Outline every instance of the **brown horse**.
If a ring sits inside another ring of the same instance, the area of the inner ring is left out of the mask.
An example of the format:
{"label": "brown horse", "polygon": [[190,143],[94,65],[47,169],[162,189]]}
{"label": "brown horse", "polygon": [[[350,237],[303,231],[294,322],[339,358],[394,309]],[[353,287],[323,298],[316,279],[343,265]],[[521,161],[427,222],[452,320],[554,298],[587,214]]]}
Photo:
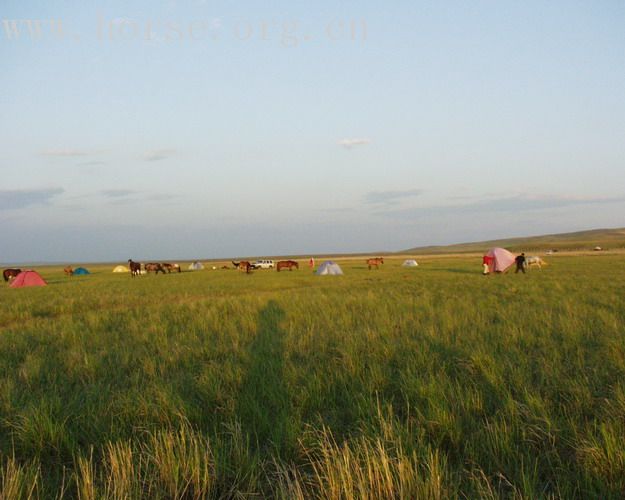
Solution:
{"label": "brown horse", "polygon": [[65,275],[70,276],[70,277],[73,276],[74,272],[72,267],[70,266],[68,266],[64,268],[64,271]]}
{"label": "brown horse", "polygon": [[3,278],[5,282],[7,282],[11,279],[15,278],[21,271],[21,269],[15,268],[10,268],[3,270]]}
{"label": "brown horse", "polygon": [[238,263],[234,261],[232,261],[232,263],[235,267],[241,271],[245,271],[247,273],[245,274],[250,274],[253,268],[252,264],[248,261],[239,261]]}
{"label": "brown horse", "polygon": [[377,258],[368,259],[366,262],[368,266],[368,268],[370,271],[374,265],[376,269],[379,269],[379,264],[384,264],[384,261],[382,257],[375,257]]}
{"label": "brown horse", "polygon": [[276,265],[277,272],[280,272],[281,269],[287,269],[291,272],[293,268],[299,269],[299,263],[293,260],[287,260],[285,261],[278,261]]}
{"label": "brown horse", "polygon": [[164,267],[161,263],[148,263],[143,266],[146,272],[146,273],[155,272],[156,275],[160,272],[161,272],[166,275],[166,271]]}
{"label": "brown horse", "polygon": [[129,259],[128,262],[130,270],[131,277],[138,276],[142,275],[141,274],[141,263],[135,262],[131,260],[133,259]]}
{"label": "brown horse", "polygon": [[178,273],[182,272],[179,264],[164,263],[162,263],[162,267],[169,273],[177,271]]}

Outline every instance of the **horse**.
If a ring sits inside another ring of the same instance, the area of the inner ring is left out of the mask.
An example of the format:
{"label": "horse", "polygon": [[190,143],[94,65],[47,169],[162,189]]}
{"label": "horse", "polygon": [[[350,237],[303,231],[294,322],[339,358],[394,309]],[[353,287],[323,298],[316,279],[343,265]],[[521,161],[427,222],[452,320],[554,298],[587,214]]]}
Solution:
{"label": "horse", "polygon": [[145,270],[148,274],[153,271],[157,274],[161,272],[166,275],[166,271],[164,267],[161,263],[148,263],[143,266]]}
{"label": "horse", "polygon": [[70,277],[73,276],[74,272],[72,267],[70,266],[68,266],[64,268],[64,271],[65,275],[70,276]]}
{"label": "horse", "polygon": [[368,269],[371,270],[373,265],[377,269],[379,269],[379,264],[384,264],[384,259],[381,257],[375,257],[377,258],[367,259],[366,264],[368,265]]}
{"label": "horse", "polygon": [[246,274],[250,274],[253,268],[252,264],[248,261],[239,261],[238,263],[232,260],[232,264],[236,267],[235,268],[246,272]]}
{"label": "horse", "polygon": [[23,270],[16,268],[10,268],[3,270],[3,278],[5,282],[7,282],[16,277]]}
{"label": "horse", "polygon": [[162,263],[162,267],[168,272],[166,273],[172,273],[170,272],[178,270],[177,271],[179,274],[181,271],[181,269],[179,265],[180,264]]}
{"label": "horse", "polygon": [[291,260],[288,260],[284,261],[278,261],[276,265],[277,272],[280,272],[281,269],[285,268],[289,270],[290,272],[294,268],[299,269],[299,265],[298,262]]}
{"label": "horse", "polygon": [[140,276],[141,272],[141,263],[135,262],[131,260],[133,259],[129,259],[128,262],[130,270],[131,277],[138,276]]}
{"label": "horse", "polygon": [[544,260],[537,256],[530,256],[526,257],[526,262],[525,262],[527,269],[529,269],[533,266],[537,266],[540,269],[548,263],[544,261]]}

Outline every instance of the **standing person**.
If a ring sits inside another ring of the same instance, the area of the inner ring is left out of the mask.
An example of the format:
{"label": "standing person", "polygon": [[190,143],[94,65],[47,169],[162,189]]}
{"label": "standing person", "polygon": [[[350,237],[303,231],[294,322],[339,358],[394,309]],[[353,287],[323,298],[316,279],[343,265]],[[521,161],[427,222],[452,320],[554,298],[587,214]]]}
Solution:
{"label": "standing person", "polygon": [[483,275],[486,275],[490,273],[491,266],[493,262],[494,258],[490,256],[486,255],[483,258]]}
{"label": "standing person", "polygon": [[516,267],[515,274],[519,272],[520,271],[523,273],[525,273],[526,260],[525,255],[526,254],[522,253],[515,258]]}
{"label": "standing person", "polygon": [[314,266],[315,262],[313,257],[311,257],[309,261],[309,267],[312,269],[314,269]]}

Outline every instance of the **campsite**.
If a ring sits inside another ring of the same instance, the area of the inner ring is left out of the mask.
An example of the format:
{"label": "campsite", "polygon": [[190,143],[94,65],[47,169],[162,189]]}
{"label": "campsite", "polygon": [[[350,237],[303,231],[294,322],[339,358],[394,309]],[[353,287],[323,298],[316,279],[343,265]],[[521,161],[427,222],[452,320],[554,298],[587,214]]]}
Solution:
{"label": "campsite", "polygon": [[[622,271],[623,254],[611,252],[576,254],[562,252],[548,258],[550,266],[521,275],[510,273],[482,276],[480,254],[385,258],[379,269],[368,270],[364,258],[332,258],[344,274],[316,276],[305,264],[293,272],[222,270],[219,262],[203,262],[204,270],[188,271],[189,262],[181,263],[184,272],[131,278],[128,272],[113,272],[115,265],[85,264],[91,274],[77,278],[65,277],[62,266],[36,268],[48,285],[23,289],[0,288],[3,311],[0,322],[0,449],[3,459],[3,492],[10,486],[22,498],[30,490],[45,498],[63,494],[85,498],[233,498],[382,498],[392,491],[402,498],[501,497],[617,497],[625,488],[623,433],[625,353],[621,330],[625,321],[625,275]],[[418,260],[418,266],[403,267],[406,260]]]}
{"label": "campsite", "polygon": [[0,500],[552,500],[625,500],[625,1],[337,2],[162,0],[67,2],[4,0],[0,27],[3,73],[0,171]]}

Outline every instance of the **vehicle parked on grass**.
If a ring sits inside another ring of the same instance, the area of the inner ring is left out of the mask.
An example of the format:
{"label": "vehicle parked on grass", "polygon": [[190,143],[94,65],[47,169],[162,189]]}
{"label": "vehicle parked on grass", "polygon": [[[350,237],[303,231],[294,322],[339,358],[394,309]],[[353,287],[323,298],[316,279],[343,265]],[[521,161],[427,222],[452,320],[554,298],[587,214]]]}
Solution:
{"label": "vehicle parked on grass", "polygon": [[252,265],[254,269],[273,269],[274,267],[274,260],[262,259],[260,260],[256,260]]}

